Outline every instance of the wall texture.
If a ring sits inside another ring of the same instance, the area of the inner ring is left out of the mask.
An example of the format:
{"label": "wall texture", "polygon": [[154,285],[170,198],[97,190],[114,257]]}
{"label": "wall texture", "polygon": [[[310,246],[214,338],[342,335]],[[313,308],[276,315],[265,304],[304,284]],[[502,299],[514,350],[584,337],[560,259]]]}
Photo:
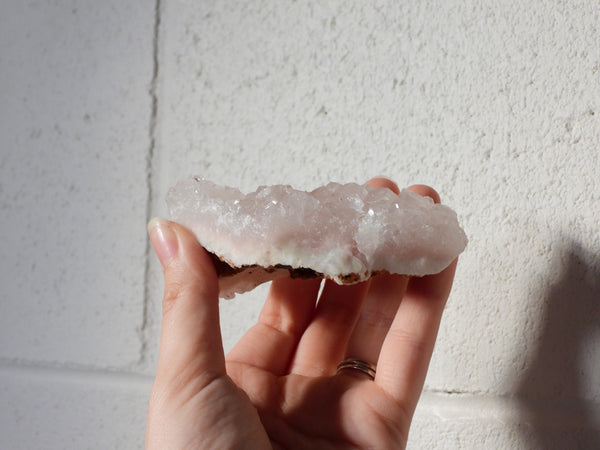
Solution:
{"label": "wall texture", "polygon": [[[151,216],[165,215],[164,194],[180,178],[196,174],[250,191],[262,184],[287,183],[308,190],[328,181],[362,181],[382,173],[403,184],[432,184],[458,213],[471,241],[461,260],[425,389],[411,432],[409,448],[598,448],[600,444],[600,11],[595,1],[433,1],[188,1],[38,1],[4,0],[0,14],[0,448],[140,448],[143,443],[146,401],[157,356],[161,275],[147,242],[144,225]],[[265,287],[221,305],[225,344],[228,349],[257,316]]]}

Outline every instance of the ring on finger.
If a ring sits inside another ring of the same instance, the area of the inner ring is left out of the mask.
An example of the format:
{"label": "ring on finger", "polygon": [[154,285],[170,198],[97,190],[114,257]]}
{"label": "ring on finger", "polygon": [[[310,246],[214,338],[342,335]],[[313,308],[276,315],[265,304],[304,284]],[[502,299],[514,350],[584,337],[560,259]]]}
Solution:
{"label": "ring on finger", "polygon": [[350,369],[357,370],[367,375],[371,380],[375,380],[376,370],[376,365],[367,362],[359,359],[353,358],[347,358],[338,364],[337,369],[337,374],[341,373],[342,371]]}

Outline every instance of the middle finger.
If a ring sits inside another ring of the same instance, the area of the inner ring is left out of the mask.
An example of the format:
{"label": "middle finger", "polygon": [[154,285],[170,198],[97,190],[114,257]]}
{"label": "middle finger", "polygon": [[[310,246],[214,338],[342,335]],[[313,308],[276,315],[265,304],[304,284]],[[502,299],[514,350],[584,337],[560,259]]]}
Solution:
{"label": "middle finger", "polygon": [[337,365],[344,356],[348,341],[360,314],[363,303],[370,284],[370,280],[360,283],[348,286],[338,285],[331,281],[326,282],[317,306],[314,317],[301,338],[291,367],[291,373],[307,376],[323,376],[335,374]]}

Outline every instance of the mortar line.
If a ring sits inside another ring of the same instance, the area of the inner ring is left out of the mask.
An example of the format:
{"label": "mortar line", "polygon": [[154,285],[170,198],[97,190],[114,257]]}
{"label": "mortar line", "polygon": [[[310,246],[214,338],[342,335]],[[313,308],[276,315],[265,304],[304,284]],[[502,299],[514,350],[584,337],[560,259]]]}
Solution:
{"label": "mortar line", "polygon": [[6,376],[20,380],[26,379],[39,379],[43,382],[50,380],[61,382],[88,384],[92,383],[99,384],[108,384],[147,387],[154,381],[152,376],[139,373],[124,371],[115,369],[90,367],[71,365],[61,365],[47,364],[36,362],[16,361],[0,359],[0,377]]}
{"label": "mortar line", "polygon": [[[151,109],[149,123],[149,146],[146,161],[146,186],[147,192],[145,218],[148,224],[153,211],[154,183],[153,171],[154,165],[154,157],[156,149],[156,133],[158,109],[158,99],[157,90],[159,67],[159,35],[161,20],[161,0],[156,0],[154,8],[154,19],[152,47],[153,68],[149,91],[151,99]],[[147,353],[148,341],[147,330],[149,319],[149,311],[150,295],[149,282],[150,278],[152,250],[150,240],[146,234],[145,262],[143,282],[144,286],[142,316],[142,321],[139,332],[140,345],[139,356],[137,363],[138,366],[143,366],[147,358]]]}
{"label": "mortar line", "polygon": [[422,393],[417,409],[421,414],[437,416],[441,420],[479,420],[496,421],[502,423],[518,423],[556,428],[560,425],[564,429],[587,428],[600,429],[600,402],[590,399],[550,397],[532,398],[524,396],[506,394],[477,392],[450,392],[428,390]]}

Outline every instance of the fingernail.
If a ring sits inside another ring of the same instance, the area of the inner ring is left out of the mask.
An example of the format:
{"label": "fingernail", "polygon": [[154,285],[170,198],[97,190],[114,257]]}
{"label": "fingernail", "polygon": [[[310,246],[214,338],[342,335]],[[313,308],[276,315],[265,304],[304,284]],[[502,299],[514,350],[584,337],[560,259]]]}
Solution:
{"label": "fingernail", "polygon": [[376,184],[379,188],[383,187],[387,188],[391,190],[395,193],[397,194],[399,193],[399,189],[397,183],[390,178],[384,175],[380,175],[378,176],[373,178],[370,183],[374,182],[372,181],[377,181]]}
{"label": "fingernail", "polygon": [[379,178],[384,179],[391,182],[395,184],[395,181],[390,177],[386,175],[379,175],[374,177],[375,178]]}
{"label": "fingernail", "polygon": [[162,218],[156,217],[151,220],[148,224],[148,231],[153,247],[162,266],[164,267],[178,254],[178,240],[168,221]]}

